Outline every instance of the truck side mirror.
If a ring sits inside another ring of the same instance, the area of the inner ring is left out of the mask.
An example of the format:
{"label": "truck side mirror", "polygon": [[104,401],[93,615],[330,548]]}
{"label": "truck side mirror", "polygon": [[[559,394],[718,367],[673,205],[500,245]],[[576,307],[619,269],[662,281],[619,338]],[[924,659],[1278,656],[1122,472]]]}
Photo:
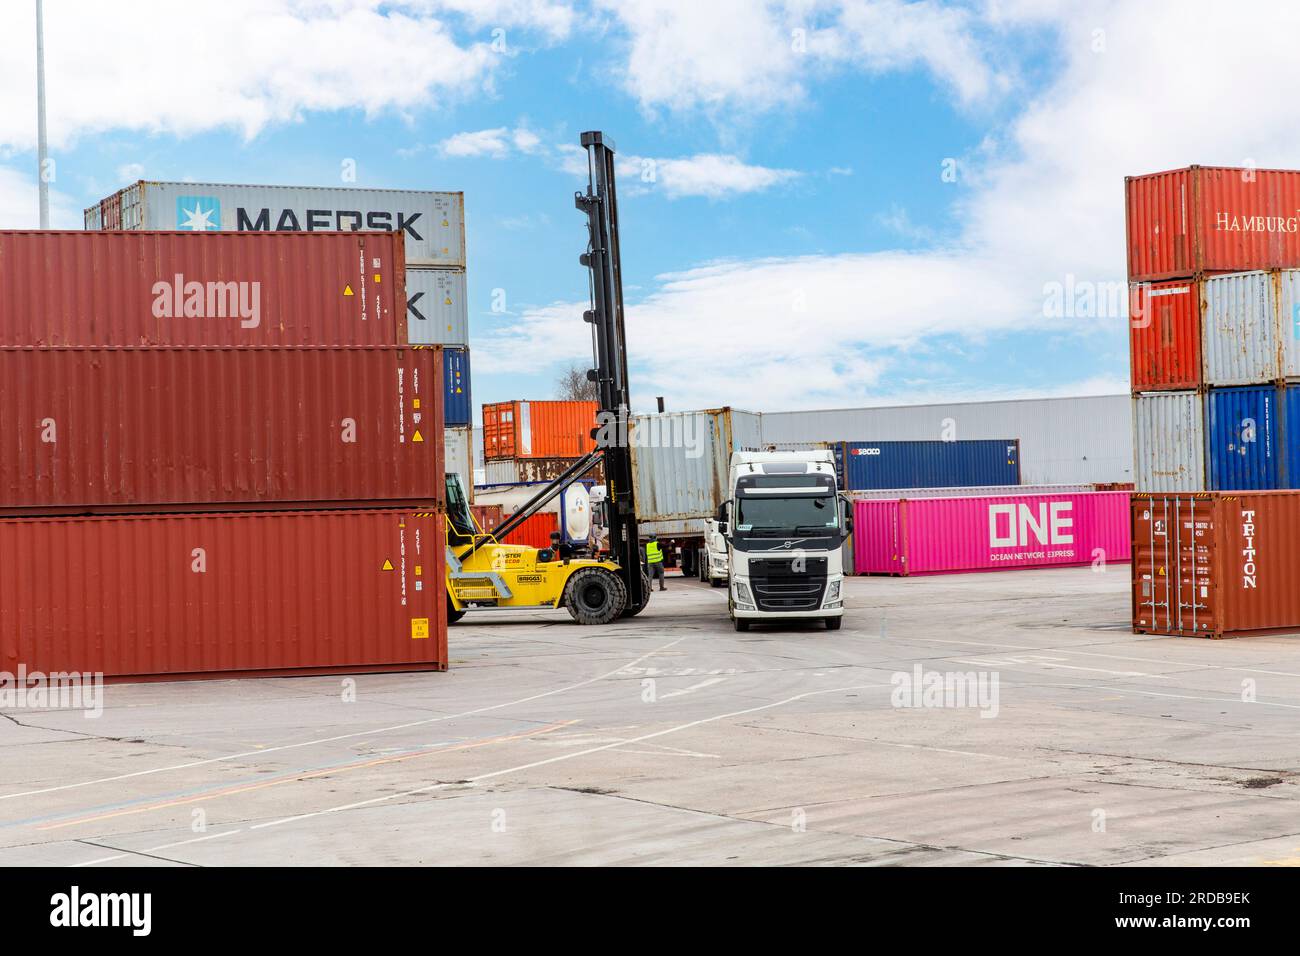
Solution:
{"label": "truck side mirror", "polygon": [[728,508],[729,502],[725,501],[719,504],[715,517],[716,528],[718,533],[725,536],[729,533]]}
{"label": "truck side mirror", "polygon": [[716,525],[718,533],[724,536],[727,536],[729,532],[728,522],[724,521],[717,521]]}
{"label": "truck side mirror", "polygon": [[853,517],[853,505],[851,501],[845,498],[840,498],[843,511],[843,518],[842,525],[843,527],[842,536],[846,538],[852,535],[854,526]]}

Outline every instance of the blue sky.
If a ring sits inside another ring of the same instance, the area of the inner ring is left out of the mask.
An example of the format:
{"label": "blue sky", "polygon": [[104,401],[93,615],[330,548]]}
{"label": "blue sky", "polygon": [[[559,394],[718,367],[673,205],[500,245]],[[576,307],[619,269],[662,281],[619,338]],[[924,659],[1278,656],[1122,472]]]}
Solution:
{"label": "blue sky", "polygon": [[[251,0],[179,5],[142,0],[133,18],[116,17],[101,4],[52,0],[46,13],[56,224],[79,226],[80,208],[136,178],[336,185],[343,160],[356,159],[359,185],[465,191],[475,400],[549,397],[559,368],[585,361],[583,221],[571,198],[583,184],[573,153],[580,130],[602,128],[619,144],[625,273],[636,403],[644,408],[659,394],[674,408],[729,404],[759,410],[1124,391],[1128,372],[1122,315],[1050,316],[1043,305],[1051,284],[1123,282],[1122,175],[1197,162],[1296,166],[1296,126],[1287,110],[1236,106],[1222,88],[1277,81],[1291,55],[1259,48],[1278,43],[1205,5],[1019,2],[944,4],[895,0],[688,3],[524,0]],[[12,16],[11,53],[0,70],[0,226],[30,226],[35,218],[33,87],[26,2]],[[163,57],[102,55],[140,42],[131,24],[145,22]],[[1227,78],[1199,50],[1222,52],[1254,50]],[[1214,129],[1185,116],[1188,101],[1204,116],[1221,107]],[[504,290],[507,312],[492,312],[494,290]]]}

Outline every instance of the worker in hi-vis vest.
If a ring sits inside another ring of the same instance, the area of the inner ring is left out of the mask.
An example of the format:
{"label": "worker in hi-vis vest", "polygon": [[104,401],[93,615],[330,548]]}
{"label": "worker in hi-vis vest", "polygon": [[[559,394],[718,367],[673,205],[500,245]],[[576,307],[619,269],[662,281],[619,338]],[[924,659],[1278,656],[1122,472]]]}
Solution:
{"label": "worker in hi-vis vest", "polygon": [[645,550],[649,572],[653,580],[657,580],[660,592],[666,590],[664,568],[664,554],[658,542],[657,535],[652,534],[647,542]]}

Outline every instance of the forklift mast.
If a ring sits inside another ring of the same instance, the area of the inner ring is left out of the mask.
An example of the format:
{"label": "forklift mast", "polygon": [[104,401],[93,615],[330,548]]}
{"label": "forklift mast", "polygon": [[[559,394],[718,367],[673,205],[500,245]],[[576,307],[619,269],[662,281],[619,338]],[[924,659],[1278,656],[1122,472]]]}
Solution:
{"label": "forklift mast", "polygon": [[589,183],[586,193],[575,194],[575,206],[589,217],[589,245],[579,260],[589,268],[592,308],[584,313],[584,320],[592,325],[595,366],[587,375],[599,388],[599,427],[592,435],[601,441],[607,489],[607,518],[610,554],[618,565],[628,593],[627,608],[632,614],[641,609],[650,598],[642,572],[633,480],[629,426],[630,403],[615,173],[615,146],[599,130],[581,133],[581,145],[588,151]]}

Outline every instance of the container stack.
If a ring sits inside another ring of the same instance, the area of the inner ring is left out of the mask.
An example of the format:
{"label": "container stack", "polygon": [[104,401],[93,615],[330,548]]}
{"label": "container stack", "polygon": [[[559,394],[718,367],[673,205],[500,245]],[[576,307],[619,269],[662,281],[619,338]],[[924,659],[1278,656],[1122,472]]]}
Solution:
{"label": "container stack", "polygon": [[444,447],[448,470],[460,474],[462,486],[472,495],[473,454],[463,193],[455,192],[140,181],[113,194],[85,210],[85,225],[87,230],[140,230],[310,232],[322,230],[400,232],[404,240],[406,341],[413,345],[440,345],[444,347],[445,421]]}
{"label": "container stack", "polygon": [[1132,496],[1132,619],[1135,632],[1211,637],[1300,627],[1300,609],[1295,601],[1300,533],[1300,496],[1282,489],[1300,488],[1300,285],[1300,171],[1194,167],[1127,179],[1126,196],[1137,493]]}
{"label": "container stack", "polygon": [[442,430],[444,356],[441,347],[408,343],[402,236],[398,233],[0,232],[0,479],[0,670],[99,672],[112,679],[154,679],[446,668],[447,664],[442,516],[444,455],[436,437]]}
{"label": "container stack", "polygon": [[1130,334],[1137,490],[1155,492],[1300,488],[1300,372],[1300,171],[1191,167],[1126,180],[1128,252],[1131,315]]}

